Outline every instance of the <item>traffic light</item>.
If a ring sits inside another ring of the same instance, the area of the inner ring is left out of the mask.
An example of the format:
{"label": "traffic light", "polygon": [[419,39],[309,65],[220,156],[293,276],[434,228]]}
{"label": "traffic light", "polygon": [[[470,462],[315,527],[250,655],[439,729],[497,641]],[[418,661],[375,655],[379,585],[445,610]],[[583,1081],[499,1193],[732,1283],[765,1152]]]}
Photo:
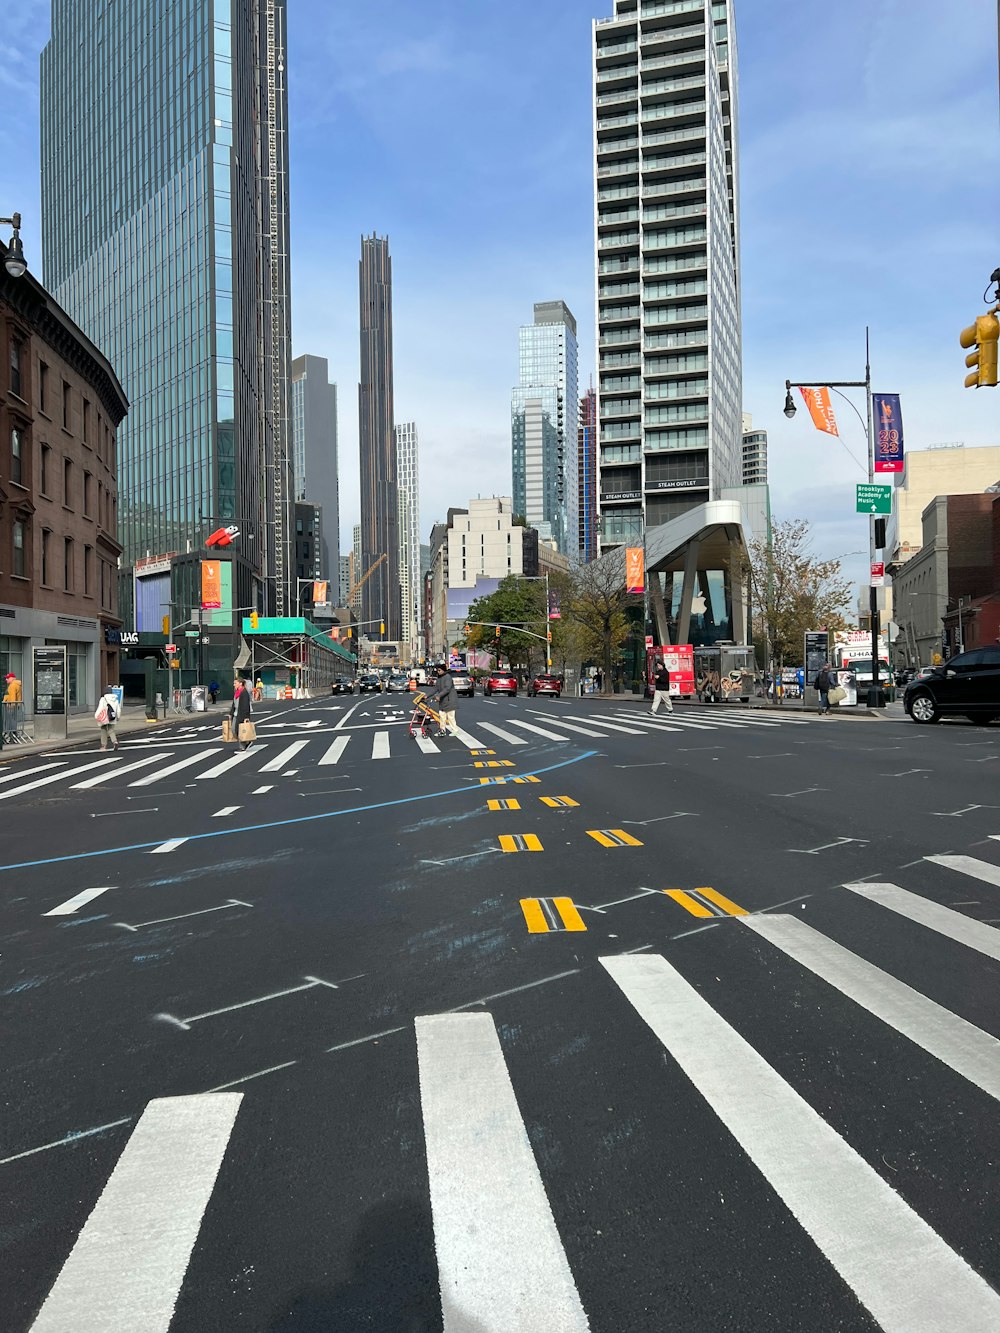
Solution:
{"label": "traffic light", "polygon": [[874,544],[876,549],[880,550],[884,550],[886,542],[886,518],[874,518]]}
{"label": "traffic light", "polygon": [[383,637],[385,634],[385,622],[381,620],[380,625],[380,633]]}
{"label": "traffic light", "polygon": [[252,630],[257,630],[259,627],[259,617],[258,612],[255,610],[250,613],[250,626]]}
{"label": "traffic light", "polygon": [[499,625],[495,627],[495,636],[498,640],[500,638],[501,630]]}
{"label": "traffic light", "polygon": [[164,615],[162,618],[162,633],[169,638],[170,628],[170,619],[169,615]]}
{"label": "traffic light", "polygon": [[467,638],[470,631],[470,626],[468,622],[464,626],[464,633]]}
{"label": "traffic light", "polygon": [[960,337],[960,345],[965,348],[975,348],[966,358],[966,364],[973,372],[965,377],[965,387],[992,387],[998,384],[998,341],[1000,337],[1000,320],[994,311],[976,318],[975,323],[962,330]]}
{"label": "traffic light", "polygon": [[552,641],[552,633],[550,629],[548,632],[547,630],[547,640],[550,644]]}

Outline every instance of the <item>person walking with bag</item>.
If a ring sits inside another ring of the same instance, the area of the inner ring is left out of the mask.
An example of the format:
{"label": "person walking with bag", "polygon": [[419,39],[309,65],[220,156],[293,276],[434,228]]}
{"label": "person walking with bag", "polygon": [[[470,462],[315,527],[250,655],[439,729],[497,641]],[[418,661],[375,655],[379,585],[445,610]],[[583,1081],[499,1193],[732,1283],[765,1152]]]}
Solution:
{"label": "person walking with bag", "polygon": [[245,679],[241,678],[236,683],[233,700],[230,710],[233,726],[242,749],[246,750],[256,737],[254,725],[251,719],[251,704],[250,693]]}
{"label": "person walking with bag", "polygon": [[436,668],[438,679],[436,688],[429,694],[428,698],[437,700],[440,719],[440,735],[457,734],[457,695],[452,677],[447,667],[440,665]]}
{"label": "person walking with bag", "polygon": [[120,748],[116,730],[116,725],[119,705],[117,695],[109,689],[100,697],[95,714],[95,721],[100,725],[101,739],[100,750],[104,751],[110,748],[116,751]]}
{"label": "person walking with bag", "polygon": [[831,712],[829,694],[834,685],[834,681],[831,672],[832,668],[830,662],[825,662],[815,678],[813,684],[819,695],[819,707],[818,712],[820,716],[829,715]]}
{"label": "person walking with bag", "polygon": [[668,670],[663,662],[659,661],[656,665],[653,700],[650,714],[655,714],[661,702],[665,704],[667,713],[673,713],[672,699],[669,693],[670,675]]}

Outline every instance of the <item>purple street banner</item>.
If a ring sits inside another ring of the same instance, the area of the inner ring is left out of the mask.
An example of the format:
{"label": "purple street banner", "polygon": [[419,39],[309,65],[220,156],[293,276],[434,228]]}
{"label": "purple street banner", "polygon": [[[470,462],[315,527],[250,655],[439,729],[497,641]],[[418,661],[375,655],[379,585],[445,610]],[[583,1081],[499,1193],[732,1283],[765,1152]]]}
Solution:
{"label": "purple street banner", "polygon": [[899,394],[873,394],[873,410],[875,418],[875,451],[874,472],[879,473],[901,473],[904,467],[904,443]]}
{"label": "purple street banner", "polygon": [[560,590],[556,588],[550,588],[548,596],[548,620],[561,619],[561,597]]}

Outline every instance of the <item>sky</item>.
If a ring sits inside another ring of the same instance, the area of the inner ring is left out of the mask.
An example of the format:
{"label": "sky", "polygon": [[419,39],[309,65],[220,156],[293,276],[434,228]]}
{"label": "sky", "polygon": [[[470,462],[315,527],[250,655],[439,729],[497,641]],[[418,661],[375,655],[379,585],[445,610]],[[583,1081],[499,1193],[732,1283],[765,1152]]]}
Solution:
{"label": "sky", "polygon": [[[510,494],[510,394],[517,377],[518,326],[531,322],[534,301],[563,299],[579,321],[581,390],[595,371],[591,21],[614,12],[606,0],[288,0],[293,354],[326,356],[339,387],[342,549],[348,550],[359,508],[357,435],[358,265],[361,234],[389,235],[393,263],[395,414],[419,426],[423,541],[434,523],[473,495]],[[737,0],[744,408],[768,434],[773,517],[808,520],[817,557],[840,557],[854,580],[866,580],[867,524],[854,511],[854,483],[864,479],[865,431],[847,404],[833,399],[843,441],[815,432],[803,407],[792,422],[783,417],[784,380],[863,380],[868,325],[874,390],[901,393],[906,447],[1000,444],[1000,390],[967,390],[959,331],[985,309],[982,293],[1000,260],[997,0],[837,0]],[[0,175],[0,214],[21,211],[28,264],[40,271],[38,56],[49,35],[49,0],[20,0],[5,9],[0,42],[0,87],[5,129]],[[852,397],[863,417],[863,392]]]}

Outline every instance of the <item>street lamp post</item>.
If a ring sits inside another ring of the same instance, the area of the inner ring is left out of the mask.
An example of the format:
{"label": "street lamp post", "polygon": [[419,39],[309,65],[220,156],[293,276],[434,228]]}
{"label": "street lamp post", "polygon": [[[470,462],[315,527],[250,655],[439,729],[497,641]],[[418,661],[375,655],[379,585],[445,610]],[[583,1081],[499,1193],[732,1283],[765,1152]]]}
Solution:
{"label": "street lamp post", "polygon": [[[869,337],[866,327],[866,352],[865,379],[861,381],[796,381],[786,380],[786,397],[783,414],[789,418],[795,417],[796,407],[790,390],[794,387],[822,387],[834,389],[851,406],[866,432],[868,460],[867,474],[870,485],[874,480],[874,463],[875,459],[872,406]],[[872,675],[872,685],[869,690],[867,703],[869,707],[882,707],[885,701],[879,683],[878,639],[880,626],[880,617],[877,604],[877,592],[869,574]],[[867,414],[867,424],[862,420],[853,402],[838,390],[849,387],[854,388],[860,387],[865,390]],[[875,517],[873,513],[869,518],[869,548],[870,564],[874,563],[876,550],[875,541]]]}
{"label": "street lamp post", "polygon": [[22,243],[20,238],[21,216],[19,212],[15,212],[9,217],[0,217],[0,225],[10,225],[12,229],[12,236],[7,248],[4,265],[9,276],[16,278],[23,276],[27,268],[27,264],[24,256]]}

